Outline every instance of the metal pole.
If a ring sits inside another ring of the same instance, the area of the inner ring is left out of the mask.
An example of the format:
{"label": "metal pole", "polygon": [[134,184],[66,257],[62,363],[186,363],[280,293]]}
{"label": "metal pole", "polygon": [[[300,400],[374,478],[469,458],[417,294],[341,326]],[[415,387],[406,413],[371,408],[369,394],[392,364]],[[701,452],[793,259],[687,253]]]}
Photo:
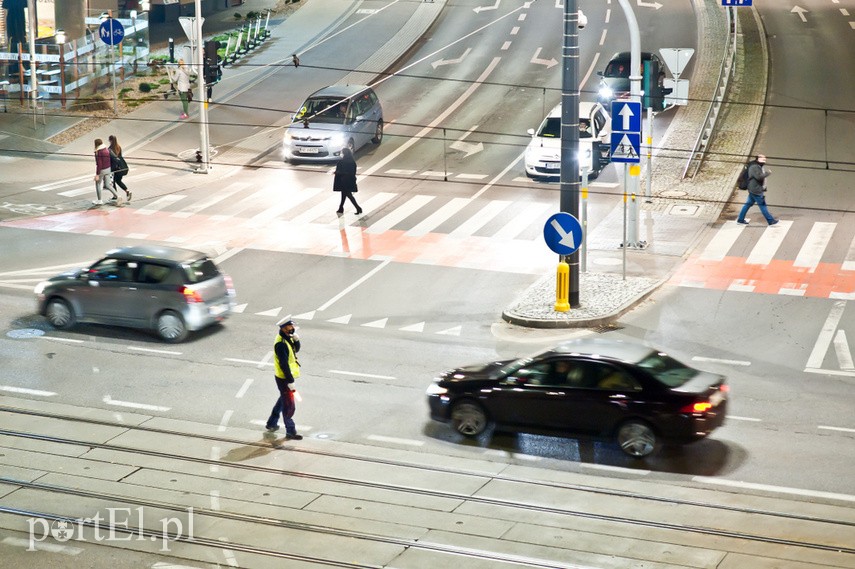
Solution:
{"label": "metal pole", "polygon": [[202,45],[202,26],[203,22],[201,6],[201,0],[195,0],[194,39],[195,52],[196,60],[197,80],[200,96],[203,102],[200,106],[200,144],[202,159],[202,165],[198,172],[207,174],[210,168],[210,152],[208,130],[208,107],[207,98],[203,90],[205,85],[204,70],[204,55]]}
{"label": "metal pole", "polygon": [[38,79],[37,81],[37,67],[35,54],[36,40],[36,21],[35,0],[28,0],[27,8],[28,14],[29,42],[28,42],[30,61],[30,83],[32,104],[34,115],[34,125],[35,123],[35,116],[37,101]]}
{"label": "metal pole", "polygon": [[642,75],[637,74],[641,71],[640,33],[637,21],[629,1],[630,0],[618,0],[624,12],[627,22],[630,35],[631,66],[629,79],[631,84],[631,100],[640,102]]}
{"label": "metal pole", "polygon": [[112,11],[108,11],[110,39],[108,46],[110,54],[110,62],[112,83],[114,115],[118,113],[117,106],[117,95],[115,71],[113,37],[114,39],[113,30],[113,24]]}
{"label": "metal pole", "polygon": [[629,164],[624,163],[624,179],[623,208],[623,228],[622,251],[622,274],[623,280],[626,280],[626,261],[627,239],[627,190],[626,186],[629,173]]}
{"label": "metal pole", "polygon": [[[579,15],[576,0],[565,0],[564,21],[564,39],[562,57],[562,92],[561,143],[560,196],[560,211],[569,213],[578,219],[579,213],[579,162],[578,158],[579,140],[579,112],[578,71],[579,67],[578,24]],[[567,258],[570,266],[569,302],[571,309],[579,306],[579,249]]]}
{"label": "metal pole", "polygon": [[652,161],[653,119],[654,117],[652,108],[648,108],[647,119],[647,136],[646,140],[647,144],[647,171],[645,193],[646,202],[650,203],[652,194]]}

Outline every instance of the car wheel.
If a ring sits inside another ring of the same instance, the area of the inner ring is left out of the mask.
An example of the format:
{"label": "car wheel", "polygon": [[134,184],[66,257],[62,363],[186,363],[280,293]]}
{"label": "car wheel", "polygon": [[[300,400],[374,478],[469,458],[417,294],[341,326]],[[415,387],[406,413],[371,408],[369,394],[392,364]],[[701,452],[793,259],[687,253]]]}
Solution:
{"label": "car wheel", "polygon": [[476,437],[486,430],[488,423],[488,418],[483,408],[479,404],[469,401],[465,401],[455,405],[452,410],[451,417],[454,429],[463,435],[471,437]]}
{"label": "car wheel", "polygon": [[655,450],[657,443],[657,438],[655,433],[651,426],[646,423],[638,421],[628,421],[622,424],[617,433],[617,441],[623,451],[628,455],[634,458],[643,458],[649,455]]}
{"label": "car wheel", "polygon": [[165,342],[175,343],[183,341],[187,337],[188,333],[186,326],[180,315],[172,311],[166,311],[161,313],[157,320],[157,333]]}
{"label": "car wheel", "polygon": [[45,311],[47,319],[51,325],[58,329],[66,329],[72,327],[75,322],[75,318],[69,303],[63,299],[59,298],[52,298],[48,303]]}
{"label": "car wheel", "polygon": [[378,144],[382,141],[384,125],[382,120],[378,120],[376,128],[375,135],[372,139],[372,143]]}

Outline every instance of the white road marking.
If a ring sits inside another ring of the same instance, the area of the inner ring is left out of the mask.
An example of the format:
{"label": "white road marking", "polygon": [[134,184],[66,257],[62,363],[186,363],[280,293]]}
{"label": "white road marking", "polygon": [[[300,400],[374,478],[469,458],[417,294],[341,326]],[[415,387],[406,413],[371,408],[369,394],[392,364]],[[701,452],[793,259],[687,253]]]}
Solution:
{"label": "white road marking", "polygon": [[330,319],[327,320],[327,322],[341,324],[347,324],[349,323],[352,316],[352,314],[348,314],[343,316]]}
{"label": "white road marking", "polygon": [[854,237],[850,244],[848,251],[842,266],[842,270],[849,271],[855,271],[855,237]]}
{"label": "white road marking", "polygon": [[649,470],[636,469],[589,463],[581,463],[580,465],[582,468],[598,470],[643,476],[650,474]]}
{"label": "white road marking", "polygon": [[788,231],[792,225],[792,221],[786,220],[781,220],[777,225],[766,227],[763,233],[757,242],[746,260],[746,264],[755,264],[766,265],[771,262],[784,239]]}
{"label": "white road marking", "polygon": [[727,415],[727,419],[729,420],[733,420],[751,422],[762,422],[762,420],[758,418],[743,417],[739,416]]}
{"label": "white road marking", "polygon": [[73,343],[84,343],[84,340],[66,338],[58,337],[45,336],[41,336],[42,339],[45,339],[55,341]]}
{"label": "white road marking", "polygon": [[250,218],[247,223],[250,225],[263,225],[273,220],[319,194],[323,190],[320,188],[306,188],[296,194],[287,196],[287,200],[284,196],[272,204],[267,207],[261,212]]}
{"label": "white road marking", "polygon": [[817,369],[821,367],[824,358],[833,339],[834,333],[837,328],[846,306],[845,301],[836,301],[833,306],[821,330],[816,343],[809,357],[806,368]]}
{"label": "white road marking", "polygon": [[218,432],[223,432],[227,430],[230,419],[233,414],[233,410],[225,410],[224,414],[218,427]]}
{"label": "white road marking", "polygon": [[445,335],[460,336],[463,327],[459,325],[457,326],[440,331],[436,332],[436,334],[441,335]]}
{"label": "white road marking", "polygon": [[[211,451],[211,455],[210,457],[212,461],[219,461],[221,456],[220,451],[220,446],[212,446]],[[215,473],[219,471],[219,465],[215,464],[209,465],[209,472]]]}
{"label": "white road marking", "polygon": [[818,429],[830,430],[851,433],[855,433],[855,428],[847,428],[828,426],[824,426],[820,425],[822,426],[818,426]]}
{"label": "white road marking", "polygon": [[535,203],[530,203],[520,210],[514,218],[492,236],[495,239],[514,239],[521,233],[530,228],[539,220],[544,217],[545,213],[555,207],[555,204]]}
{"label": "white road marking", "polygon": [[281,311],[283,307],[279,307],[255,313],[255,315],[266,316],[276,317]]}
{"label": "white road marking", "polygon": [[390,259],[386,259],[377,266],[329,300],[316,310],[320,311],[326,310],[330,306],[342,298],[385,267],[392,261]]}
{"label": "white road marking", "polygon": [[399,328],[399,331],[416,332],[423,332],[425,326],[425,322],[420,322],[415,324],[406,326]]}
{"label": "white road marking", "polygon": [[211,490],[209,494],[210,498],[211,510],[220,510],[220,495],[219,491],[215,490]]}
{"label": "white road marking", "polygon": [[272,356],[272,351],[267,353],[264,359],[260,361],[256,361],[243,359],[233,358],[224,358],[223,357],[224,361],[228,361],[236,363],[246,363],[250,364],[255,365],[259,368],[262,368],[266,366],[273,366],[273,364],[270,360]]}
{"label": "white road marking", "polygon": [[769,485],[726,480],[718,478],[696,476],[691,479],[696,482],[714,485],[772,492],[776,493],[837,500],[851,502],[855,502],[855,495],[852,495],[810,490]]}
{"label": "white road marking", "polygon": [[404,234],[409,237],[415,237],[422,236],[430,232],[471,203],[471,199],[458,197],[451,200]]}
{"label": "white road marking", "polygon": [[68,184],[74,184],[88,180],[93,180],[94,175],[84,175],[45,184],[31,187],[32,190],[43,192],[52,190]]}
{"label": "white road marking", "polygon": [[217,192],[196,203],[176,212],[172,213],[170,217],[186,218],[198,213],[222,201],[227,199],[233,195],[246,189],[253,185],[252,183],[238,182],[229,185]]}
{"label": "white road marking", "polygon": [[716,232],[714,236],[705,248],[700,257],[701,260],[722,261],[725,257],[745,228],[745,226],[739,224],[735,221],[726,221]]}
{"label": "white road marking", "polygon": [[66,555],[77,555],[85,551],[79,548],[47,542],[38,542],[34,541],[31,545],[29,539],[11,537],[7,537],[2,540],[3,544],[14,546],[19,546],[39,551],[43,551],[51,553],[58,553]]}
{"label": "white road marking", "polygon": [[367,327],[380,328],[380,329],[385,328],[388,321],[388,318],[384,318],[377,320],[360,325],[362,326]]}
{"label": "white road marking", "polygon": [[395,380],[397,378],[393,376],[380,375],[340,370],[336,370],[328,370],[329,373],[344,375],[377,379]]}
{"label": "white road marking", "polygon": [[847,340],[845,330],[841,329],[836,332],[833,342],[839,364],[840,370],[855,370],[855,365]]}
{"label": "white road marking", "polygon": [[434,196],[416,195],[411,198],[391,211],[379,220],[371,224],[366,230],[367,233],[376,234],[386,232],[405,219],[417,211],[436,197]]}
{"label": "white road marking", "polygon": [[253,378],[248,378],[241,387],[238,391],[235,396],[237,398],[242,398],[246,393],[254,380]]}
{"label": "white road marking", "polygon": [[5,386],[0,386],[0,391],[36,396],[49,397],[58,395],[54,392],[11,386],[7,386],[3,385]]}
{"label": "white road marking", "polygon": [[837,224],[826,222],[815,222],[813,225],[809,234],[805,240],[793,264],[796,267],[807,267],[810,272],[814,272],[821,260],[823,253],[832,237],[835,228]]}
{"label": "white road marking", "polygon": [[366,438],[373,441],[393,443],[411,446],[424,446],[424,441],[383,436],[381,435],[368,435]]}
{"label": "white road marking", "polygon": [[701,356],[696,356],[692,357],[693,362],[694,361],[706,362],[721,363],[732,365],[747,366],[751,365],[750,361],[735,360],[716,358],[707,357]]}
{"label": "white road marking", "polygon": [[131,346],[126,347],[128,350],[144,352],[151,353],[155,353],[165,355],[182,355],[182,352],[157,349],[139,347]]}
{"label": "white road marking", "polygon": [[104,403],[117,406],[151,411],[166,412],[170,410],[170,407],[166,407],[147,404],[114,400],[109,395],[105,395],[102,399]]}
{"label": "white road marking", "polygon": [[185,195],[172,194],[164,196],[150,203],[143,208],[133,210],[134,213],[140,215],[151,215],[159,211],[164,209],[186,197]]}

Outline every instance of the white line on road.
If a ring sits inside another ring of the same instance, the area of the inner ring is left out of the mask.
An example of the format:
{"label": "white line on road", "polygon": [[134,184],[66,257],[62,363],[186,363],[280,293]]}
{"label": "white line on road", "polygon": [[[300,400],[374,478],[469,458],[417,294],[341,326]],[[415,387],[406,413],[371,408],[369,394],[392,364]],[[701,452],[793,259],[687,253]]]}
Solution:
{"label": "white line on road", "polygon": [[210,490],[210,502],[212,510],[220,510],[220,495],[219,491],[215,490]]}
{"label": "white line on road", "polygon": [[232,410],[226,410],[222,418],[218,427],[218,432],[223,432],[227,430],[229,422],[234,411]]}
{"label": "white line on road", "polygon": [[68,555],[77,555],[83,552],[83,549],[73,547],[65,545],[60,545],[52,543],[47,543],[35,541],[31,544],[29,539],[11,537],[7,537],[2,540],[2,543],[7,545],[24,547],[28,550],[44,551],[52,553],[58,553]]}
{"label": "white line on road", "polygon": [[237,398],[242,398],[246,393],[254,380],[253,378],[248,378],[244,383],[235,396]]}
{"label": "white line on road", "polygon": [[144,352],[151,353],[155,353],[165,355],[182,355],[182,352],[166,350],[147,348],[131,346],[126,347],[128,350]]}
{"label": "white line on road", "polygon": [[744,421],[751,422],[761,422],[762,420],[758,418],[743,417],[739,416],[727,415],[727,419],[730,420]]}
{"label": "white line on road", "polygon": [[165,412],[169,411],[171,407],[166,407],[147,404],[114,400],[109,395],[105,395],[102,400],[106,404],[129,408],[152,411]]}
{"label": "white line on road", "polygon": [[395,443],[404,445],[415,446],[424,446],[424,441],[383,436],[381,435],[368,435],[366,438],[373,441],[382,442]]}
{"label": "white line on road", "polygon": [[391,262],[391,259],[386,259],[373,269],[332,298],[318,308],[317,311],[323,311],[346,295],[381,270]]}
{"label": "white line on road", "polygon": [[810,373],[837,376],[851,377],[855,377],[855,370],[850,371],[848,370],[833,370],[818,368],[805,368],[803,372]]}
{"label": "white line on road", "polygon": [[63,342],[74,343],[84,343],[84,340],[66,338],[58,337],[45,336],[41,336],[40,338],[48,340]]}
{"label": "white line on road", "polygon": [[[220,446],[212,446],[211,453],[210,457],[212,461],[218,462],[221,456],[220,453]],[[219,466],[216,464],[210,464],[209,469],[210,472],[214,473],[219,471]]]}
{"label": "white line on road", "polygon": [[696,476],[692,478],[693,481],[707,484],[747,489],[802,496],[838,500],[851,502],[855,502],[855,495],[843,494],[794,488],[727,480],[716,478]]}
{"label": "white line on road", "polygon": [[848,343],[845,331],[844,329],[838,329],[833,341],[836,354],[841,370],[846,370],[851,371],[855,370],[855,365]]}
{"label": "white line on road", "polygon": [[54,392],[25,388],[10,386],[0,386],[0,391],[37,396],[51,397],[57,394]]}
{"label": "white line on road", "polygon": [[34,268],[3,272],[0,272],[0,276],[23,275],[30,275],[49,274],[52,276],[56,271],[71,270],[89,266],[92,261],[85,261],[77,263],[69,263],[58,265],[39,267]]}
{"label": "white line on road", "polygon": [[377,379],[384,379],[393,380],[397,377],[391,376],[370,374],[364,373],[354,372],[339,370],[328,370],[329,373],[339,374],[344,375],[362,377]]}
{"label": "white line on road", "polygon": [[71,183],[76,183],[81,182],[85,180],[92,180],[93,176],[89,175],[82,175],[41,185],[31,187],[32,190],[41,191],[48,191],[62,186]]}
{"label": "white line on road", "polygon": [[707,357],[701,356],[695,356],[691,359],[694,361],[707,362],[728,364],[731,365],[748,366],[752,365],[750,361],[735,360],[716,358]]}
{"label": "white line on road", "polygon": [[834,304],[821,330],[816,343],[809,357],[806,368],[816,369],[821,367],[824,358],[833,339],[834,334],[845,309],[846,303],[843,301],[837,301]]}
{"label": "white line on road", "polygon": [[266,360],[269,358],[265,358],[265,360],[259,361],[249,360],[234,358],[222,358],[227,361],[238,363],[244,363],[256,365],[259,367],[268,366],[272,366],[273,364]]}
{"label": "white line on road", "polygon": [[855,428],[847,428],[828,426],[824,426],[820,425],[822,426],[818,426],[819,429],[830,430],[851,433],[855,433]]}
{"label": "white line on road", "polygon": [[650,474],[650,470],[636,469],[589,463],[581,463],[580,466],[584,468],[591,469],[623,473],[641,476],[645,476]]}

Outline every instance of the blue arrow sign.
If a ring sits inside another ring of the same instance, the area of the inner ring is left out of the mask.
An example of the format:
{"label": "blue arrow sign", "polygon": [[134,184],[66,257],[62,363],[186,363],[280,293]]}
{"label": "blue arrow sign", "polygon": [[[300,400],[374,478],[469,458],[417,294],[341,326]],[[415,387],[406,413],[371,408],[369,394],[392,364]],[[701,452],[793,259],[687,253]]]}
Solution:
{"label": "blue arrow sign", "polygon": [[551,216],[546,222],[544,229],[544,238],[549,248],[556,253],[560,255],[570,255],[576,251],[581,245],[583,240],[583,233],[581,224],[577,218],[570,214],[565,212],[560,212]]}
{"label": "blue arrow sign", "polygon": [[124,28],[120,21],[113,18],[108,18],[101,23],[99,27],[99,38],[105,43],[109,45],[117,45],[123,41],[125,34]]}
{"label": "blue arrow sign", "polygon": [[640,163],[640,147],[641,137],[640,133],[624,132],[611,132],[611,157],[613,162],[620,163]]}
{"label": "blue arrow sign", "polygon": [[612,124],[610,129],[614,132],[631,132],[640,133],[642,124],[642,108],[640,102],[622,100],[612,101],[611,108]]}
{"label": "blue arrow sign", "polygon": [[726,7],[733,6],[752,6],[752,0],[722,0],[722,6]]}

